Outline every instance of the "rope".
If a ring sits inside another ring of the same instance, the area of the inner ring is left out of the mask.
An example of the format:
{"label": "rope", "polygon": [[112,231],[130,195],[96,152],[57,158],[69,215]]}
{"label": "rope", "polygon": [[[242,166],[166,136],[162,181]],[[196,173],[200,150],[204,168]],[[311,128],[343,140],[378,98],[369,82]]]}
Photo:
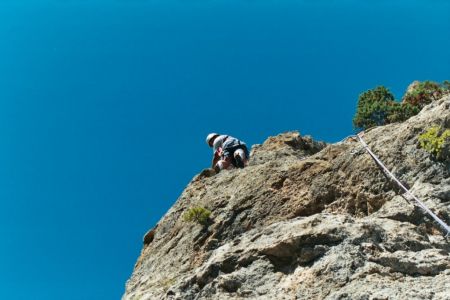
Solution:
{"label": "rope", "polygon": [[437,222],[447,231],[447,237],[450,233],[450,227],[430,210],[427,206],[408,190],[386,167],[379,159],[371,150],[360,135],[358,133],[357,137],[359,141],[367,151],[372,158],[379,164],[386,174],[387,174],[396,182],[398,186],[402,188],[406,193],[408,195],[416,201],[422,209],[423,209]]}

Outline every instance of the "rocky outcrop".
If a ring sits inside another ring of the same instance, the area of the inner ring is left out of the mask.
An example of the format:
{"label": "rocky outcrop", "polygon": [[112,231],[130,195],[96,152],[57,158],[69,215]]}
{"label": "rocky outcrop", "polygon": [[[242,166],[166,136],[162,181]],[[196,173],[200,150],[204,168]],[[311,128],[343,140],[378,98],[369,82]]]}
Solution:
{"label": "rocky outcrop", "polygon": [[[270,138],[261,145],[253,146],[251,160],[248,167],[215,174],[212,170],[204,170],[192,180],[174,205],[153,229],[145,235],[143,250],[127,283],[124,299],[388,299],[450,299],[450,244],[439,227],[389,180],[384,175],[357,141],[352,139],[329,145],[301,136],[294,131]],[[419,148],[417,138],[426,128],[435,124],[450,129],[450,96],[424,107],[420,114],[405,122],[375,128],[365,133],[365,139],[371,148],[396,175],[406,185],[448,224],[450,220],[450,159],[443,162],[436,161],[425,151]],[[207,226],[183,221],[182,215],[193,206],[205,207],[213,213]]]}

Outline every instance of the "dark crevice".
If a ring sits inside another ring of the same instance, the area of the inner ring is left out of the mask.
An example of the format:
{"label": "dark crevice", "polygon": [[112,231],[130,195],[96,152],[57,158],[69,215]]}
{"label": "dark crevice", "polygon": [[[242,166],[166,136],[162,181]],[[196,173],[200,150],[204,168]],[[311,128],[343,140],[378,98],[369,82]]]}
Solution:
{"label": "dark crevice", "polygon": [[227,274],[231,273],[235,271],[237,264],[238,266],[237,260],[238,260],[236,256],[230,256],[223,261],[220,266],[220,270],[224,273]]}
{"label": "dark crevice", "polygon": [[283,176],[279,178],[275,181],[276,182],[271,183],[271,187],[274,189],[278,190],[282,188],[285,181],[286,181],[287,177],[288,176]]}
{"label": "dark crevice", "polygon": [[156,226],[145,234],[143,240],[144,245],[148,245],[153,242],[158,225],[156,225]]}
{"label": "dark crevice", "polygon": [[199,276],[196,276],[195,281],[199,286],[200,288],[201,289],[216,278],[217,277],[218,277],[220,272],[220,268],[218,265],[214,264],[211,265],[210,264],[205,272]]}

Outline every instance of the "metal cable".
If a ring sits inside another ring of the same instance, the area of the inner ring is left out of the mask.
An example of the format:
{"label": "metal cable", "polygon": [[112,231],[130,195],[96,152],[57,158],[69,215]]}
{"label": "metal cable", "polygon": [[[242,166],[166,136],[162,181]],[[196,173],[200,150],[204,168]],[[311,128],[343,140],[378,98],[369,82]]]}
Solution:
{"label": "metal cable", "polygon": [[380,160],[371,150],[361,136],[358,133],[357,137],[359,141],[367,151],[369,154],[383,169],[398,185],[400,187],[412,198],[417,202],[422,209],[423,209],[437,222],[447,231],[447,237],[450,233],[450,227],[442,220],[437,216],[421,201],[404,186],[386,167]]}

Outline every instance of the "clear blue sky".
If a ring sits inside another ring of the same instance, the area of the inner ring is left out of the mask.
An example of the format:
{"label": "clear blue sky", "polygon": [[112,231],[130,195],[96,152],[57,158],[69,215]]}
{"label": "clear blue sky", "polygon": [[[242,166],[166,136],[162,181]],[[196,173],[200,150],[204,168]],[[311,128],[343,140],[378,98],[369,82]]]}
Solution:
{"label": "clear blue sky", "polygon": [[381,84],[390,88],[399,98],[410,82],[416,79],[441,81],[450,77],[450,1],[381,1],[177,0],[124,0],[118,1],[82,0],[0,0],[0,299],[119,299],[141,249],[142,235],[154,225],[174,202],[190,179],[210,162],[210,150],[204,143],[205,135],[212,130],[237,136],[250,144],[260,143],[270,136],[290,129],[328,141],[336,141],[352,132],[351,120],[359,93]]}

